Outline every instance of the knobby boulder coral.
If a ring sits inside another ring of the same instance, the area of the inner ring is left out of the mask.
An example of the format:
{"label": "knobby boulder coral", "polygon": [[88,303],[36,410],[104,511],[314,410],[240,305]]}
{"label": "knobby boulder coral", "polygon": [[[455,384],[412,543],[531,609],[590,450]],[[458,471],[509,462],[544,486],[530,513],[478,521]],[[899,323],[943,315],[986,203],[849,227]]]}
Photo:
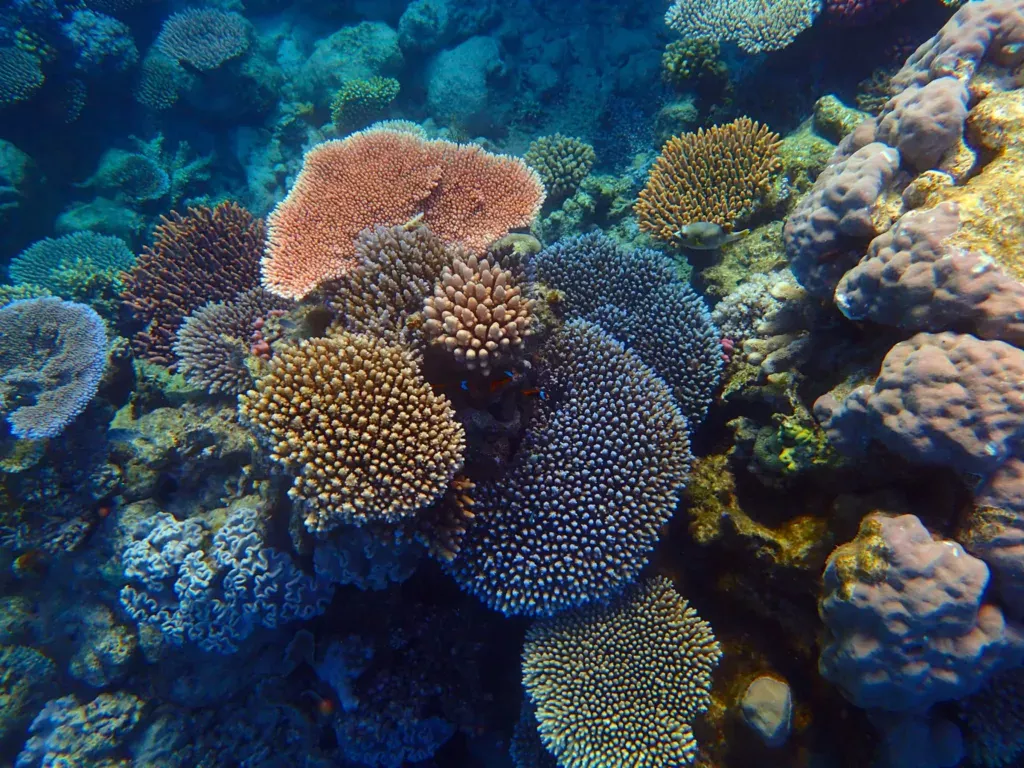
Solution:
{"label": "knobby boulder coral", "polygon": [[608,603],[585,608],[537,622],[528,632],[523,652],[523,684],[535,704],[541,739],[564,768],[671,768],[692,762],[698,750],[691,724],[710,704],[711,675],[722,654],[711,627],[674,589],[670,580],[659,575]]}
{"label": "knobby boulder coral", "polygon": [[305,505],[307,528],[323,533],[343,523],[400,522],[438,499],[462,465],[465,437],[448,399],[434,393],[407,351],[370,336],[343,333],[335,337],[311,339],[294,346],[281,346],[270,362],[269,372],[257,380],[254,389],[239,397],[241,419],[272,449],[271,457],[297,476],[289,494]]}
{"label": "knobby boulder coral", "polygon": [[635,210],[640,228],[659,240],[678,245],[685,244],[678,231],[685,225],[698,222],[711,222],[728,231],[753,212],[769,188],[773,174],[782,166],[778,152],[780,144],[779,136],[754,120],[744,117],[727,124],[682,134],[668,140],[650,172],[647,184],[640,194]]}
{"label": "knobby boulder coral", "polygon": [[263,222],[235,203],[224,202],[214,208],[202,207],[189,208],[185,215],[173,212],[156,227],[152,245],[145,248],[134,266],[125,276],[124,301],[134,314],[134,319],[145,324],[146,328],[133,336],[133,347],[137,355],[153,362],[173,366],[175,361],[172,349],[179,327],[188,315],[209,302],[226,300],[257,285],[265,231]]}
{"label": "knobby boulder coral", "polygon": [[520,159],[488,153],[479,146],[427,140],[413,134],[386,130],[365,130],[338,141],[324,142],[307,151],[301,171],[288,195],[268,216],[268,250],[263,262],[263,284],[275,294],[298,300],[327,280],[341,278],[359,265],[355,242],[360,232],[368,227],[401,225],[420,218],[443,242],[461,245],[478,254],[513,228],[530,226],[545,198],[540,177]]}
{"label": "knobby boulder coral", "polygon": [[107,336],[103,321],[96,312],[87,306],[50,297],[14,301],[0,310],[0,410],[8,411],[7,419],[16,437],[35,439],[57,436],[84,409],[96,394],[107,361]]}
{"label": "knobby boulder coral", "polygon": [[540,383],[549,398],[535,416],[505,477],[476,485],[472,517],[467,522],[460,552],[448,567],[461,586],[505,614],[548,615],[618,593],[637,576],[657,542],[661,526],[672,516],[686,480],[691,460],[686,422],[664,383],[634,355],[597,326],[575,319],[554,333],[539,353],[544,363]]}

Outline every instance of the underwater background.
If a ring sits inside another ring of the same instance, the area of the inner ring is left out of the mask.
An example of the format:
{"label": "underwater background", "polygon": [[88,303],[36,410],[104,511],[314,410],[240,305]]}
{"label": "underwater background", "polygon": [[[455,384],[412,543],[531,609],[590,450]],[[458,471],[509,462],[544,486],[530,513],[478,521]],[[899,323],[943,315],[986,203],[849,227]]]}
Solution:
{"label": "underwater background", "polygon": [[27,768],[374,766],[625,768],[928,768],[1024,766],[1024,0],[549,0],[2,0],[0,33],[0,766]]}

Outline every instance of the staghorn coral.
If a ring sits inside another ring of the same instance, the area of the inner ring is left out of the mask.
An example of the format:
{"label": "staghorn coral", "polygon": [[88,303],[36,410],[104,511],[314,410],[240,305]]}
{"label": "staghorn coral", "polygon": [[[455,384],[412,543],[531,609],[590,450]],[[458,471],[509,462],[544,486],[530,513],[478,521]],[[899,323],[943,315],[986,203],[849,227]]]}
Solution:
{"label": "staghorn coral", "polygon": [[[253,379],[245,360],[253,354],[254,334],[264,326],[267,319],[290,308],[291,302],[271,294],[261,287],[256,287],[240,293],[228,302],[211,302],[192,313],[181,325],[173,349],[178,361],[178,371],[183,374],[189,383],[204,388],[212,394],[238,395],[252,387]],[[273,340],[263,339],[269,344]]]}
{"label": "staghorn coral", "polygon": [[432,296],[426,300],[424,306],[424,332],[434,345],[444,348],[461,366],[488,375],[492,366],[503,364],[518,352],[525,338],[530,335],[533,318],[533,301],[524,297],[512,270],[503,268],[497,260],[479,259],[473,254],[464,261],[456,257],[451,267],[445,266]]}
{"label": "staghorn coral", "polygon": [[301,299],[326,280],[341,278],[359,265],[354,240],[366,227],[399,225],[419,217],[443,242],[459,244],[479,254],[492,242],[514,228],[530,226],[544,200],[543,185],[535,172],[519,159],[489,153],[478,146],[426,140],[413,134],[386,130],[366,130],[341,140],[321,143],[307,152],[299,175],[289,193],[268,217],[268,250],[263,262],[263,284],[271,291],[285,297]]}
{"label": "staghorn coral", "polygon": [[583,179],[588,175],[595,161],[594,147],[579,139],[557,133],[553,135],[539,137],[531,143],[524,157],[525,162],[539,174],[549,198],[555,200],[560,200],[575,193]]}
{"label": "staghorn coral", "polygon": [[703,420],[719,380],[722,367],[720,336],[702,299],[679,276],[674,262],[657,252],[645,249],[627,250],[603,235],[597,233],[563,240],[543,250],[527,263],[531,279],[562,293],[562,303],[569,314],[598,324],[621,342],[665,380],[692,428],[696,428]]}
{"label": "staghorn coral", "polygon": [[448,568],[462,587],[505,614],[547,615],[617,593],[637,575],[657,541],[660,528],[673,513],[689,471],[690,457],[686,422],[664,384],[635,356],[597,326],[575,319],[553,334],[540,353],[545,364],[540,382],[549,397],[531,423],[508,472],[501,479],[477,484],[473,518],[469,520],[461,549]]}
{"label": "staghorn coral", "polygon": [[174,362],[172,349],[180,325],[190,313],[209,302],[228,299],[258,284],[259,259],[262,253],[265,231],[263,222],[235,203],[224,202],[214,208],[202,207],[189,208],[184,216],[172,211],[154,231],[153,244],[144,249],[133,268],[125,276],[124,301],[146,328],[133,336],[133,347],[137,355],[152,362],[172,366]]}
{"label": "staghorn coral", "polygon": [[667,142],[651,170],[646,186],[640,193],[635,209],[640,229],[660,240],[680,246],[685,244],[678,231],[685,225],[697,222],[712,222],[731,232],[735,225],[753,212],[769,189],[772,176],[782,165],[778,155],[780,143],[778,135],[759,123],[744,117],[727,124],[674,137]]}
{"label": "staghorn coral", "polygon": [[711,675],[722,654],[710,626],[674,589],[670,580],[659,576],[633,588],[610,603],[591,606],[536,623],[528,632],[523,652],[523,684],[535,704],[541,739],[564,768],[587,768],[598,765],[613,768],[664,768],[692,763],[698,749],[691,725],[710,705]]}
{"label": "staghorn coral", "polygon": [[374,76],[368,79],[359,78],[347,81],[335,94],[330,103],[332,121],[338,130],[348,130],[364,126],[379,116],[398,95],[400,88],[399,81],[394,78]]}
{"label": "staghorn coral", "polygon": [[131,268],[135,261],[135,257],[124,241],[117,237],[102,235],[89,231],[73,233],[56,238],[45,238],[33,244],[12,259],[7,271],[14,285],[32,284],[59,293],[59,289],[54,283],[55,273],[74,264],[84,271],[102,272],[108,270],[115,273]]}
{"label": "staghorn coral", "polygon": [[0,51],[0,108],[15,103],[27,100],[43,85],[45,78],[43,73],[40,59],[31,53],[14,46],[1,46]]}
{"label": "staghorn coral", "polygon": [[37,439],[59,435],[94,397],[106,366],[107,338],[104,323],[94,310],[86,306],[49,297],[15,301],[0,309],[0,398],[0,410],[6,411],[13,434],[20,438]]}
{"label": "staghorn coral", "polygon": [[307,511],[306,524],[310,530],[324,533],[342,523],[397,522],[411,516],[440,497],[462,464],[465,436],[447,399],[433,392],[408,352],[375,338],[346,332],[329,339],[314,339],[278,349],[270,363],[269,372],[256,381],[255,389],[239,397],[241,419],[272,449],[271,458],[296,475],[289,495],[303,503]]}
{"label": "staghorn coral", "polygon": [[444,267],[450,267],[459,256],[469,257],[462,249],[448,247],[425,226],[416,224],[411,226],[377,227],[360,232],[355,244],[355,253],[359,266],[344,277],[325,286],[328,304],[339,316],[339,326],[354,333],[367,333],[418,350],[423,346],[415,317],[423,310],[424,302],[433,295],[434,285],[440,280]]}
{"label": "staghorn coral", "polygon": [[681,34],[684,39],[708,38],[717,42],[734,42],[747,53],[760,53],[785,48],[804,30],[811,26],[821,7],[820,0],[778,0],[768,3],[757,0],[675,0],[664,17],[666,24]]}
{"label": "staghorn coral", "polygon": [[192,8],[172,15],[165,20],[154,45],[160,51],[172,59],[202,71],[215,70],[227,61],[243,54],[249,48],[249,24],[241,14],[211,8],[201,9]]}

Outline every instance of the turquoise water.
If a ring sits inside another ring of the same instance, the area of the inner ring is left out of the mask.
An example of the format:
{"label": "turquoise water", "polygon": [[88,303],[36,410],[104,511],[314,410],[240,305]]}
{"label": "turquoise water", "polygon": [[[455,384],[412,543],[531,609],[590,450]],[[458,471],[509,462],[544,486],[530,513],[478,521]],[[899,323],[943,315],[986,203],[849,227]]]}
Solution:
{"label": "turquoise water", "polygon": [[1024,765],[1024,207],[1024,1],[1012,0],[674,0],[552,2],[472,0],[5,0],[0,14],[0,767],[484,766],[496,768],[994,767]]}

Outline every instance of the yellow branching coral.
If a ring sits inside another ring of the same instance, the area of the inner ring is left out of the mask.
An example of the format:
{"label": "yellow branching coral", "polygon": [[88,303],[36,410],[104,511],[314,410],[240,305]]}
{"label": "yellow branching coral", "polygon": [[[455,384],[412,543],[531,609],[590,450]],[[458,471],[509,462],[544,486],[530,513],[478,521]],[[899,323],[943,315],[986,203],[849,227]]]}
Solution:
{"label": "yellow branching coral", "polygon": [[433,342],[450,352],[458,363],[469,369],[488,374],[492,365],[501,363],[513,354],[531,332],[533,302],[524,297],[512,271],[503,268],[497,259],[479,258],[472,254],[464,260],[456,258],[451,268],[445,267],[432,296],[424,302],[425,332]]}
{"label": "yellow branching coral", "polygon": [[342,523],[397,522],[410,517],[440,498],[463,463],[465,436],[446,397],[434,393],[407,351],[373,337],[345,332],[333,338],[316,338],[276,350],[268,371],[239,401],[242,420],[271,448],[271,457],[297,476],[289,494],[307,506],[306,526],[321,534]]}
{"label": "yellow branching coral", "polygon": [[727,124],[670,138],[651,170],[646,187],[641,192],[635,208],[640,228],[660,240],[681,245],[679,230],[685,225],[697,222],[711,222],[730,232],[741,219],[752,213],[770,186],[772,174],[782,166],[779,157],[780,137],[761,124],[744,117]]}
{"label": "yellow branching coral", "polygon": [[528,633],[523,653],[523,683],[535,705],[541,739],[563,768],[674,768],[692,762],[697,750],[691,723],[710,703],[711,674],[722,654],[711,628],[674,589],[669,578],[656,577],[608,603],[595,604],[536,623]]}

